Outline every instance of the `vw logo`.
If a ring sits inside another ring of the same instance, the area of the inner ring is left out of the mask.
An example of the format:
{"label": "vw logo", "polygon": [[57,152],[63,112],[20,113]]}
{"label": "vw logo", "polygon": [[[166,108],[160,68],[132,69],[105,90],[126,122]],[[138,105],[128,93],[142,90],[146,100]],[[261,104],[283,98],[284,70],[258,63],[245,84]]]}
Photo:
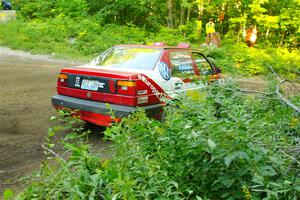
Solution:
{"label": "vw logo", "polygon": [[161,75],[163,79],[168,80],[170,80],[171,76],[170,74],[170,70],[167,64],[163,62],[162,61],[159,65],[159,69],[160,75]]}

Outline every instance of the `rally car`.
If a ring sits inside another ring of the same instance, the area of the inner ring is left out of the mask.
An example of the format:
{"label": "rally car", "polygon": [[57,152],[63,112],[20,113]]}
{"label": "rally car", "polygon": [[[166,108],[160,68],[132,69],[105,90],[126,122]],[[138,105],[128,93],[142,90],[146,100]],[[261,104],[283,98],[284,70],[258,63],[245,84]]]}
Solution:
{"label": "rally car", "polygon": [[192,77],[201,77],[205,75],[211,80],[220,78],[221,70],[214,65],[211,61],[198,50],[190,49],[188,44],[182,43],[175,47],[167,46],[163,43],[155,43],[152,45],[118,45],[108,49],[102,53],[88,64],[76,67],[62,69],[58,76],[57,85],[57,95],[52,97],[52,103],[56,109],[64,109],[75,110],[76,114],[83,120],[91,123],[103,126],[108,126],[135,111],[138,107],[142,107],[149,116],[159,119],[161,115],[165,100],[168,98],[172,99],[177,95],[183,92],[195,90],[205,87],[205,84],[200,84],[194,81]]}

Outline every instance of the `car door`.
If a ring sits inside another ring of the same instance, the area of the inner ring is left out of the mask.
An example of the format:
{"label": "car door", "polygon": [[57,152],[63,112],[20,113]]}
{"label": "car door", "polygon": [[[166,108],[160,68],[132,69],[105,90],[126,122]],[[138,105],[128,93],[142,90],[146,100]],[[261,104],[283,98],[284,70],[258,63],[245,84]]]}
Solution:
{"label": "car door", "polygon": [[193,77],[195,77],[199,76],[199,74],[195,64],[193,60],[192,53],[191,51],[187,50],[174,50],[169,52],[169,57],[171,68],[171,77],[170,79],[171,89],[168,93],[169,96],[174,97],[181,93],[186,93],[187,91],[194,90],[201,88],[203,88],[205,85],[197,83],[193,81]]}
{"label": "car door", "polygon": [[208,76],[212,75],[214,71],[213,68],[212,64],[207,60],[209,59],[205,57],[202,53],[193,51],[195,52],[192,52],[193,59],[198,70],[200,75],[204,76]]}
{"label": "car door", "polygon": [[201,53],[196,51],[193,51],[192,54],[193,60],[200,75],[202,80],[208,82],[209,82],[220,79],[220,74],[221,70],[214,65],[212,61]]}

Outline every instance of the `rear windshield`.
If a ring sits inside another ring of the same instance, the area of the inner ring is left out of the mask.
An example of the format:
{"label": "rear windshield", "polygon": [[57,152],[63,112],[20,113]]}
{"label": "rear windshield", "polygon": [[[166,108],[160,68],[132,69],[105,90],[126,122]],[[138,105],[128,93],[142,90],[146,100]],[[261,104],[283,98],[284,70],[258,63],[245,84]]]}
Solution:
{"label": "rear windshield", "polygon": [[148,70],[152,70],[155,66],[160,57],[162,50],[160,49],[143,48],[131,47],[114,47],[109,49],[101,54],[90,63],[91,65],[102,66],[108,66],[118,68],[139,69]]}

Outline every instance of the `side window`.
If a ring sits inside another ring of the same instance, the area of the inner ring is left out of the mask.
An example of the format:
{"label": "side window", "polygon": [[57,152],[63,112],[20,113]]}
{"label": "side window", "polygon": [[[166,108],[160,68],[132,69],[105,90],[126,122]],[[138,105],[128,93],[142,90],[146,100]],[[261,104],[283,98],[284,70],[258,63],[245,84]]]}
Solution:
{"label": "side window", "polygon": [[209,75],[213,74],[212,67],[208,61],[207,61],[203,55],[197,52],[193,52],[192,54],[196,65],[198,70],[201,76],[202,75]]}
{"label": "side window", "polygon": [[181,51],[183,52],[171,52],[170,55],[170,59],[172,72],[172,76],[175,77],[186,77],[187,75],[191,75],[195,74],[193,66],[192,58],[190,52],[185,52]]}

